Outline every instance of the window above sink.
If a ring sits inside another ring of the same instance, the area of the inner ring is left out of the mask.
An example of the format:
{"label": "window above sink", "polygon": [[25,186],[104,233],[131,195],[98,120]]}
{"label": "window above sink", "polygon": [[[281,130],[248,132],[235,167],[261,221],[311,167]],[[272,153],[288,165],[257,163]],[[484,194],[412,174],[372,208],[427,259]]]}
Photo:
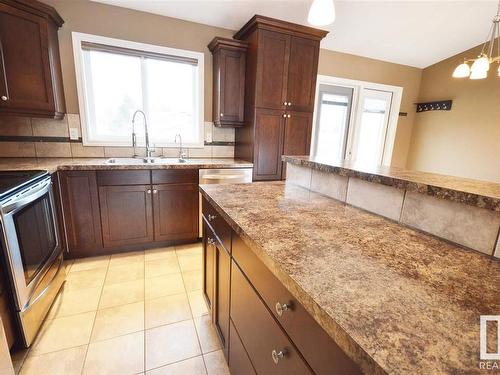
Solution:
{"label": "window above sink", "polygon": [[[131,146],[132,115],[139,108],[147,114],[150,145],[156,147],[178,147],[174,141],[176,134],[182,134],[183,144],[187,147],[203,147],[204,105],[203,100],[204,58],[202,53],[73,32],[72,33],[80,113],[82,125],[82,143],[87,146]],[[137,121],[135,130],[139,147],[145,143],[143,125],[142,121]]]}

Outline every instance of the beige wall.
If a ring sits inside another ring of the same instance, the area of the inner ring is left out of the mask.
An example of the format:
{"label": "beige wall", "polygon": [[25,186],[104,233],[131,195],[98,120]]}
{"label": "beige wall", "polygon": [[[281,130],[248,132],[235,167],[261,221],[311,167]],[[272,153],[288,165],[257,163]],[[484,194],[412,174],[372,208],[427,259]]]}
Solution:
{"label": "beige wall", "polygon": [[319,66],[319,74],[391,85],[403,87],[403,94],[400,112],[408,112],[408,117],[399,117],[392,160],[392,166],[405,167],[407,160],[407,153],[409,148],[412,131],[412,127],[415,115],[415,106],[412,104],[417,101],[421,77],[422,69],[367,58],[359,56],[321,49],[320,53]]}
{"label": "beige wall", "polygon": [[416,115],[407,168],[470,178],[500,182],[500,78],[497,74],[498,64],[493,65],[487,79],[482,80],[458,79],[452,78],[453,69],[465,58],[477,56],[481,48],[475,48],[431,66],[423,70],[419,101],[427,101],[453,99],[452,111],[439,111],[419,113]]}
{"label": "beige wall", "polygon": [[128,40],[202,52],[205,54],[205,119],[211,122],[212,114],[212,57],[206,45],[216,36],[230,37],[233,33],[232,31],[167,17],[106,5],[85,0],[43,0],[44,2],[53,6],[66,22],[59,31],[59,39],[65,96],[68,113],[79,113],[71,36],[71,32],[74,31]]}

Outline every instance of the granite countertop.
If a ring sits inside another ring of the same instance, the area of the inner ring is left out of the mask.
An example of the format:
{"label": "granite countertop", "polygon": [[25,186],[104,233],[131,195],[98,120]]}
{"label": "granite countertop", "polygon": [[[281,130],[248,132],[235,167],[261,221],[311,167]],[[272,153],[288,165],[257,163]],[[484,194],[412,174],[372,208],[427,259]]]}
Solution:
{"label": "granite countertop", "polygon": [[[98,170],[143,169],[190,169],[233,168],[252,168],[253,164],[239,159],[227,158],[199,159],[188,159],[188,162],[182,163],[173,158],[160,158],[158,163],[143,163],[142,159],[124,158],[21,158],[0,158],[0,170],[47,170],[52,173],[57,170]],[[105,163],[110,159],[114,159],[116,163]]]}
{"label": "granite countertop", "polygon": [[[500,260],[465,249],[431,236],[402,226],[378,216],[298,187],[275,183],[223,185],[202,185],[200,190],[245,242],[349,356],[368,374],[422,374],[455,373],[479,374],[479,314],[500,314]],[[489,341],[496,342],[491,328]]]}
{"label": "granite countertop", "polygon": [[369,167],[350,162],[337,162],[309,156],[283,156],[283,161],[296,165],[307,167],[318,170],[338,174],[344,176],[359,178],[368,181],[421,193],[453,201],[500,212],[500,183],[484,181],[424,172],[407,170],[401,168],[380,166]]}

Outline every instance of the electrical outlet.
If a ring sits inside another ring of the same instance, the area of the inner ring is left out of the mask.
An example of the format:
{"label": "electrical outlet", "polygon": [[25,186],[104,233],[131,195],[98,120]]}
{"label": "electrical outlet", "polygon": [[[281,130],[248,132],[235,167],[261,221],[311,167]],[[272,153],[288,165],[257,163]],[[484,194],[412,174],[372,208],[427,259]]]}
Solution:
{"label": "electrical outlet", "polygon": [[70,140],[78,140],[79,137],[78,130],[77,128],[70,128],[69,130],[69,134]]}

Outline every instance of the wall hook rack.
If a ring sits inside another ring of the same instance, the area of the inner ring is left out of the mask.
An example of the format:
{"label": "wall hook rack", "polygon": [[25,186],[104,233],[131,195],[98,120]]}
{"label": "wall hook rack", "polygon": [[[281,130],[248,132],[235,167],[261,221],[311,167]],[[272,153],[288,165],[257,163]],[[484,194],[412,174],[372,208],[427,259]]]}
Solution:
{"label": "wall hook rack", "polygon": [[448,111],[451,110],[452,106],[452,100],[445,100],[441,101],[438,101],[422,103],[416,103],[416,112],[422,112],[440,110],[444,110]]}

